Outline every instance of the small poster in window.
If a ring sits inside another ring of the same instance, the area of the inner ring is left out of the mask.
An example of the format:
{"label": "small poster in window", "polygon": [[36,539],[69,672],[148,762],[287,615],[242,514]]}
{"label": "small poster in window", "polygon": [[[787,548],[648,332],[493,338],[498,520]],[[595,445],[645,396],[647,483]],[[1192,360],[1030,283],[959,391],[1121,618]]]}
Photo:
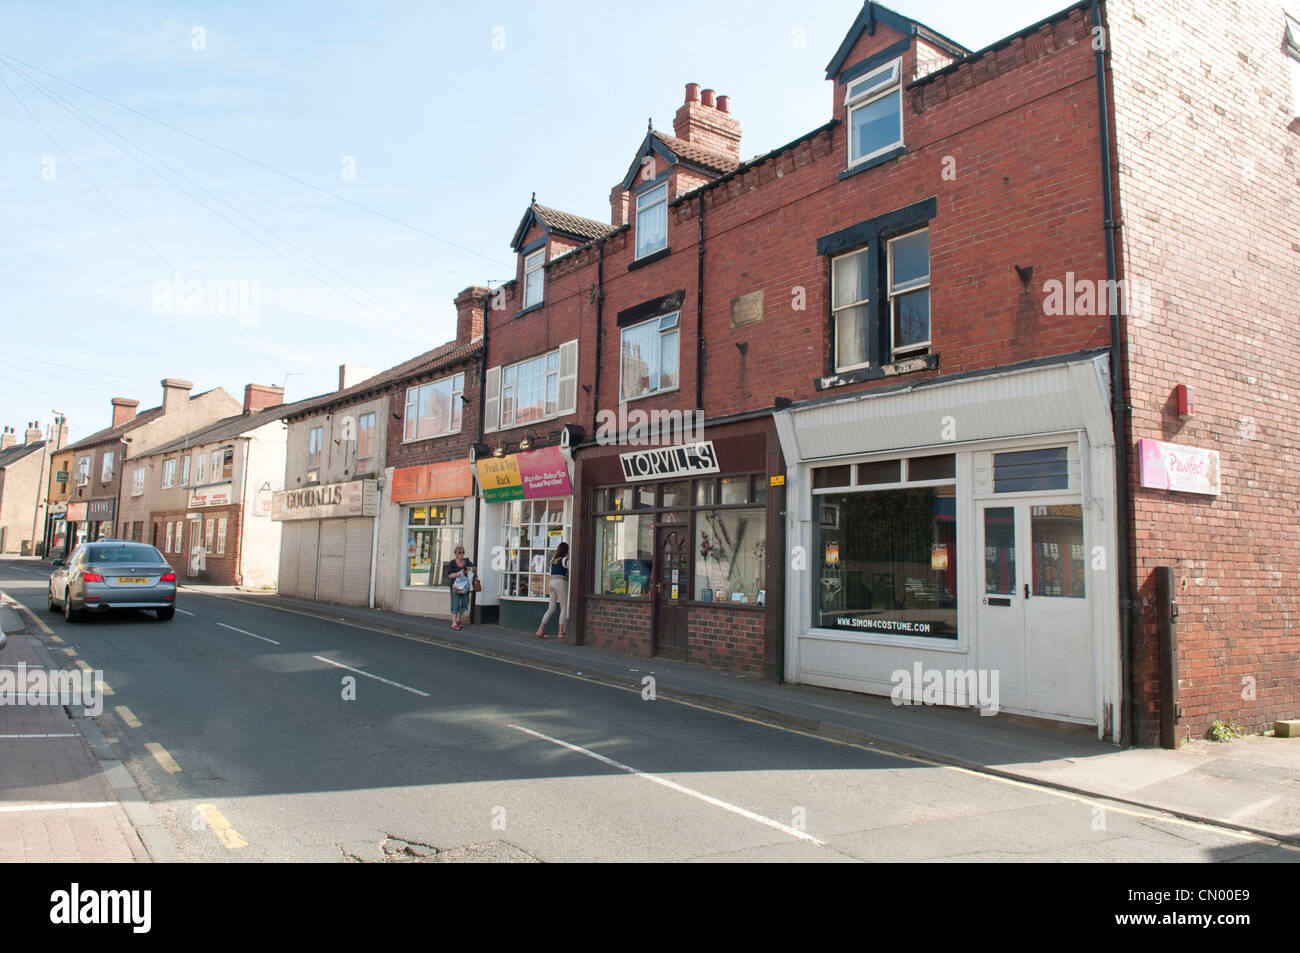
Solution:
{"label": "small poster in window", "polygon": [[948,568],[948,550],[946,545],[942,544],[935,544],[932,546],[931,561],[931,566],[932,570],[946,571]]}
{"label": "small poster in window", "polygon": [[674,584],[671,588],[671,598],[676,601],[679,597],[679,589],[678,585]]}
{"label": "small poster in window", "polygon": [[675,584],[680,582],[679,570],[674,569],[671,573],[672,577],[671,582]]}
{"label": "small poster in window", "polygon": [[829,565],[837,565],[839,562],[839,546],[838,542],[828,542],[825,546],[825,563]]}

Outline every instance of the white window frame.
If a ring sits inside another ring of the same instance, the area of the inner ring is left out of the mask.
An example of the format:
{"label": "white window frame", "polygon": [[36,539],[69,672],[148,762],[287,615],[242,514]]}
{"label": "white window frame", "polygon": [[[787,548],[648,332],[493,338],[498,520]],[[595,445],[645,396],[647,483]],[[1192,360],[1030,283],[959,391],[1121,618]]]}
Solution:
{"label": "white window frame", "polygon": [[216,555],[224,555],[226,550],[226,538],[228,523],[227,517],[220,517],[217,522]]}
{"label": "white window frame", "polygon": [[91,459],[90,455],[78,458],[78,467],[77,486],[84,486],[88,484],[90,480]]}
{"label": "white window frame", "polygon": [[204,552],[210,554],[214,554],[215,518],[208,518],[206,522],[204,540]]}
{"label": "white window frame", "polygon": [[[559,381],[560,373],[560,349],[554,349],[525,360],[506,366],[502,369],[501,386],[501,425],[503,429],[528,425],[557,417],[560,406]],[[542,415],[520,422],[518,396],[520,376],[525,367],[540,362],[541,394]],[[555,393],[555,410],[547,412],[548,396],[553,380]],[[507,400],[510,400],[510,414],[508,419],[506,412]],[[554,357],[554,368],[549,367]]]}
{"label": "white window frame", "polygon": [[173,523],[169,521],[166,523],[165,554],[172,554],[173,536]]}
{"label": "white window frame", "polygon": [[[681,311],[673,311],[620,329],[619,368],[619,402],[624,403],[675,391],[680,388],[681,372]],[[624,362],[623,339],[627,333],[655,322],[659,324],[657,339],[655,376],[660,386],[634,396],[625,396],[623,376]],[[669,336],[675,336],[677,344],[677,381],[670,387],[662,387],[662,372],[664,339]]]}
{"label": "white window frame", "polygon": [[837,374],[870,366],[870,349],[868,348],[866,361],[850,365],[840,363],[840,353],[841,335],[839,331],[839,315],[841,311],[862,307],[866,308],[865,317],[865,335],[869,341],[872,330],[872,326],[870,286],[868,285],[867,297],[836,307],[835,279],[837,262],[843,259],[863,255],[865,259],[863,266],[870,275],[871,256],[875,251],[874,243],[833,257],[831,264],[831,286],[830,300],[832,308],[832,324],[835,336],[835,366]]}
{"label": "white window frame", "polygon": [[220,480],[233,479],[234,463],[234,447],[220,451],[221,455],[221,475]]}
{"label": "white window frame", "polygon": [[[668,186],[667,181],[639,193],[636,198],[636,224],[637,230],[635,244],[635,258],[638,260],[668,248],[668,218],[667,214],[668,192]],[[642,249],[641,240],[641,219],[643,214],[659,205],[663,206],[664,223],[662,244],[652,248]]]}
{"label": "white window frame", "polygon": [[357,460],[367,459],[374,454],[374,446],[375,412],[358,415],[358,423]]}
{"label": "white window frame", "polygon": [[[463,429],[464,419],[463,409],[464,373],[463,372],[412,386],[407,388],[403,417],[403,443],[414,443],[459,433]],[[449,383],[450,397],[449,429],[436,433],[419,436],[419,408],[421,404],[422,392],[426,389],[432,390],[445,383]],[[413,411],[417,416],[412,419]]]}
{"label": "white window frame", "polygon": [[[846,132],[847,164],[850,169],[903,144],[902,62],[899,58],[847,83],[844,103],[846,108]],[[860,156],[854,157],[853,115],[857,110],[871,105],[889,96],[896,96],[898,101],[899,131],[897,140]],[[882,82],[880,77],[892,77],[887,78]]]}
{"label": "white window frame", "polygon": [[191,464],[191,459],[188,453],[180,458],[180,472],[179,485],[184,487],[189,485],[189,480]]}
{"label": "white window frame", "polygon": [[[895,297],[923,290],[928,292],[931,286],[932,257],[929,253],[929,244],[928,240],[929,226],[888,238],[886,251],[888,316],[890,332],[891,358],[896,360],[900,357],[913,356],[928,353],[932,343],[932,311],[928,319],[928,334],[924,343],[918,342],[899,349],[895,343],[896,322],[895,313]],[[895,287],[893,277],[894,258],[893,251],[894,244],[901,240],[913,237],[922,233],[927,233],[927,268],[925,277],[907,282]]]}
{"label": "white window frame", "polygon": [[174,487],[175,483],[175,478],[176,460],[172,458],[163,461],[161,480],[161,486],[165,489]]}
{"label": "white window frame", "polygon": [[115,455],[114,451],[105,451],[102,459],[101,474],[101,483],[108,483],[112,481]]}
{"label": "white window frame", "polygon": [[[308,432],[307,463],[308,468],[318,468],[321,463],[323,444],[323,426],[312,427]],[[214,451],[213,458],[214,481],[217,477],[218,465],[217,453]]]}
{"label": "white window frame", "polygon": [[133,472],[132,485],[132,496],[139,496],[143,495],[145,487],[145,479],[146,469],[143,467],[139,467]]}
{"label": "white window frame", "polygon": [[206,454],[200,451],[195,457],[195,478],[194,485],[199,486],[205,482],[205,470]]}
{"label": "white window frame", "polygon": [[221,459],[221,450],[215,450],[210,453],[211,471],[210,481],[214,483],[220,481]]}
{"label": "white window frame", "polygon": [[[535,305],[541,304],[544,298],[544,281],[545,247],[524,257],[523,268],[523,280],[524,293],[523,308],[528,308]],[[532,278],[536,278],[536,284],[531,284]]]}

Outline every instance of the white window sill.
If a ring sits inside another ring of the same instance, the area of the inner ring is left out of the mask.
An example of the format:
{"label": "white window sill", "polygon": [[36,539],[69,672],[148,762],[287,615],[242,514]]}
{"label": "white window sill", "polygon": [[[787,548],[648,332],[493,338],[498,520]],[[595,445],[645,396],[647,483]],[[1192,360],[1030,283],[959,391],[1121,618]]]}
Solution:
{"label": "white window sill", "polygon": [[676,385],[670,388],[656,390],[634,397],[620,397],[619,404],[631,403],[648,398],[660,396],[676,392],[680,390],[680,385]]}
{"label": "white window sill", "polygon": [[405,445],[453,436],[462,433],[463,427],[455,430],[429,436],[425,437],[408,438],[403,438],[402,443]]}

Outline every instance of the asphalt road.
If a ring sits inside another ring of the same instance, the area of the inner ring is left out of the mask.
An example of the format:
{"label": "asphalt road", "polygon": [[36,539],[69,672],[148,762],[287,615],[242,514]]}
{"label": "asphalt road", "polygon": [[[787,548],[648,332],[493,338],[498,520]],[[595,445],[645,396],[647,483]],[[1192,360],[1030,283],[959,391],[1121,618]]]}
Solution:
{"label": "asphalt road", "polygon": [[946,767],[936,767],[702,708],[478,654],[214,596],[181,592],[174,621],[163,623],[140,611],[68,624],[45,608],[46,574],[31,561],[0,560],[0,589],[32,609],[53,634],[40,634],[57,658],[99,669],[113,691],[96,723],[117,748],[186,859],[198,861],[487,860],[596,861],[1297,861],[1300,853],[1162,815]]}

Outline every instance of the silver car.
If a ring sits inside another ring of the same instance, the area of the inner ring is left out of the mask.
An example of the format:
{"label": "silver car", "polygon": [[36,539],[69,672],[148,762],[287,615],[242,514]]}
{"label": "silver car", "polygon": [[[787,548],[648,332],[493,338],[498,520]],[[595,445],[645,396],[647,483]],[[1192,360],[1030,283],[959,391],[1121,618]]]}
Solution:
{"label": "silver car", "polygon": [[154,609],[159,620],[171,620],[175,615],[176,577],[174,571],[157,549],[151,545],[123,540],[101,540],[79,545],[65,561],[56,558],[49,582],[48,607],[51,612],[62,610],[67,622],[77,621],[85,611],[106,611],[110,609]]}

